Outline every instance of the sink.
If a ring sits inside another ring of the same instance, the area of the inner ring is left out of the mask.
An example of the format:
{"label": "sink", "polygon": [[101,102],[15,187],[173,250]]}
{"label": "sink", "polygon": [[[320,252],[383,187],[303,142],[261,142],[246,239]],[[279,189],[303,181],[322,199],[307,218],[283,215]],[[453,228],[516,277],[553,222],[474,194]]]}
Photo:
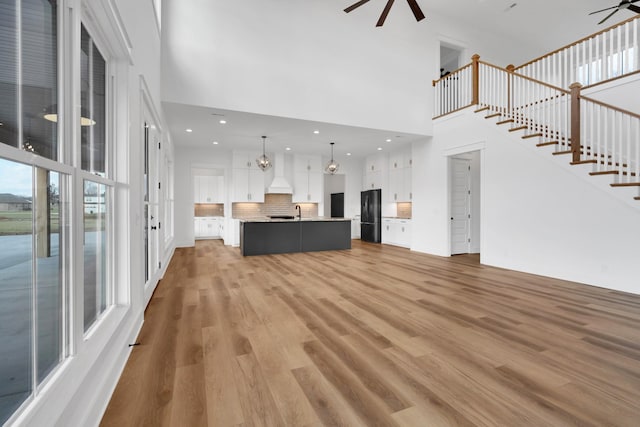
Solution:
{"label": "sink", "polygon": [[289,215],[271,215],[267,217],[271,219],[295,219],[295,216]]}

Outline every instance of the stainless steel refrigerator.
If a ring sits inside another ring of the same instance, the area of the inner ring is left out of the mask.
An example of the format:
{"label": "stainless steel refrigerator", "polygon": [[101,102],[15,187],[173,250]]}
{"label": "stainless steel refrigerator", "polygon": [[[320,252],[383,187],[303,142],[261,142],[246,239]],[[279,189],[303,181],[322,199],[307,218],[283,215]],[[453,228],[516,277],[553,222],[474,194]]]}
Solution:
{"label": "stainless steel refrigerator", "polygon": [[381,224],[382,220],[381,215],[381,191],[380,189],[361,191],[361,240],[376,243],[381,243]]}

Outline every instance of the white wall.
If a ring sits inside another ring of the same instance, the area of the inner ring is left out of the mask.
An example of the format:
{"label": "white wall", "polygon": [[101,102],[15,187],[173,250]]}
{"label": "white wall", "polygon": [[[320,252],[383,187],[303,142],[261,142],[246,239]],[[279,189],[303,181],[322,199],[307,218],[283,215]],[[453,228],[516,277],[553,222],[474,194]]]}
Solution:
{"label": "white wall", "polygon": [[418,24],[410,13],[394,13],[382,29],[373,26],[379,12],[377,8],[360,8],[357,14],[344,14],[341,9],[345,6],[331,1],[277,1],[167,0],[163,6],[163,99],[167,101],[349,125],[430,135],[432,131],[432,79],[439,78],[439,47],[441,39],[463,46],[469,62],[473,53],[479,53],[483,59],[504,66],[510,63],[520,63],[540,53],[524,41],[478,33],[472,28],[441,17],[432,17]]}
{"label": "white wall", "polygon": [[640,74],[634,74],[634,75],[599,85],[583,90],[582,94],[586,96],[615,106],[640,115],[640,96],[630,96],[630,94],[640,94]]}
{"label": "white wall", "polygon": [[414,237],[412,249],[444,256],[449,255],[448,197],[448,176],[446,156],[482,148],[481,180],[481,263],[640,294],[640,265],[637,261],[640,256],[640,209],[632,207],[611,194],[614,190],[594,185],[594,178],[569,165],[563,166],[546,151],[535,147],[535,141],[522,139],[468,109],[437,121],[434,125],[435,136],[430,142],[414,145],[414,165],[421,164],[425,167],[414,168],[414,189],[422,187],[424,191],[415,191],[413,223]]}

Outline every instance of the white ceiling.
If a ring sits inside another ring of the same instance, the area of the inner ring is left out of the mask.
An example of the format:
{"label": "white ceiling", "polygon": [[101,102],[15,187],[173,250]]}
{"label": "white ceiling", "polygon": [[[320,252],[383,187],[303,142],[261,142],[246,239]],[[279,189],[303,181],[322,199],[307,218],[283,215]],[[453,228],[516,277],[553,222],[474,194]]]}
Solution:
{"label": "white ceiling", "polygon": [[[261,150],[261,135],[267,135],[266,151],[283,151],[289,146],[293,152],[330,154],[329,142],[335,142],[335,156],[342,156],[349,152],[359,157],[374,153],[379,148],[386,150],[424,138],[419,135],[317,122],[164,102],[164,113],[173,141],[177,147],[209,147],[220,150],[240,149]],[[608,12],[588,16],[590,12],[618,4],[616,0],[462,0],[455,1],[434,0],[418,0],[427,18],[416,25],[428,25],[429,21],[441,16],[470,26],[477,30],[507,37],[520,39],[540,48],[540,55],[634,16],[632,12],[620,11],[602,26],[596,25]],[[355,25],[366,19],[371,20],[372,9],[377,17],[387,0],[373,0],[350,13]],[[405,1],[395,3],[386,23],[401,13],[412,14]],[[343,0],[336,6],[344,8],[357,0]],[[228,121],[224,126],[218,122],[222,117]],[[357,13],[365,8],[370,9],[365,13]],[[191,133],[185,132],[187,128],[193,129]],[[370,24],[374,27],[375,19]]]}
{"label": "white ceiling", "polygon": [[[330,155],[330,142],[335,142],[334,149],[336,156],[342,157],[348,153],[360,157],[370,154],[379,148],[390,150],[424,138],[424,136],[326,123],[210,108],[164,102],[163,107],[174,142],[178,146],[224,150],[262,150],[262,135],[267,136],[265,147],[267,152],[285,151],[288,146],[292,153]],[[225,120],[227,124],[221,124],[219,120]],[[191,129],[192,133],[185,130]]]}

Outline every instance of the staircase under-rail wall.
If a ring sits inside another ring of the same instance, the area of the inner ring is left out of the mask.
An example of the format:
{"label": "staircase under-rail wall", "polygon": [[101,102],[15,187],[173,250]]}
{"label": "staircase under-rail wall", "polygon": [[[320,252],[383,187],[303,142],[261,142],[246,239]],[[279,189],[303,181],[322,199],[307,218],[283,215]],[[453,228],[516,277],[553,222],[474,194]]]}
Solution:
{"label": "staircase under-rail wall", "polygon": [[505,125],[508,132],[523,132],[522,139],[535,139],[538,147],[551,147],[553,156],[566,156],[570,165],[590,165],[590,176],[609,176],[612,191],[625,187],[640,208],[640,115],[636,113],[585,96],[581,93],[584,89],[640,73],[640,15],[564,47],[518,67],[510,66],[503,68],[481,61],[479,55],[474,55],[471,63],[434,82],[435,92],[434,119],[473,106],[478,113],[483,112],[487,118],[495,118],[497,125]]}

